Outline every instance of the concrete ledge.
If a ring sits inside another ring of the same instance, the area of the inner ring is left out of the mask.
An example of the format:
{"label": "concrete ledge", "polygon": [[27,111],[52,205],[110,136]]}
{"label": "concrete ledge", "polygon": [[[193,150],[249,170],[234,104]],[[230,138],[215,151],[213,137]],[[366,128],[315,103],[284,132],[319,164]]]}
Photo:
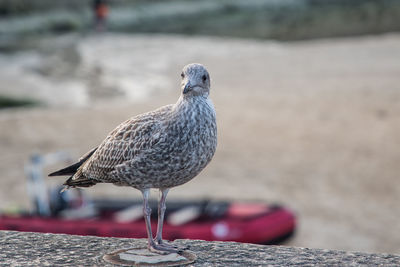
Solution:
{"label": "concrete ledge", "polygon": [[[400,256],[396,255],[338,251],[317,249],[298,248],[279,246],[267,246],[229,242],[210,242],[195,240],[176,240],[175,242],[183,246],[188,246],[198,257],[193,266],[263,266],[316,265],[341,266],[400,266]],[[103,255],[112,251],[123,248],[145,246],[147,240],[141,239],[108,238],[54,234],[28,233],[8,231],[0,231],[1,248],[0,259],[0,265],[9,266],[113,266],[102,260]]]}

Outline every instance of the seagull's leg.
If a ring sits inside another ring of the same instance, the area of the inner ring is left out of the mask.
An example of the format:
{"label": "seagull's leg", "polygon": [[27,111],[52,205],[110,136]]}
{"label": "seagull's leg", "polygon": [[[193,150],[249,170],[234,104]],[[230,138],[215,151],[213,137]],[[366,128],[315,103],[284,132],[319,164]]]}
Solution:
{"label": "seagull's leg", "polygon": [[169,188],[165,189],[160,189],[160,197],[158,207],[158,219],[157,232],[156,236],[154,240],[156,243],[164,248],[169,250],[173,250],[178,253],[183,251],[184,250],[174,245],[169,244],[162,239],[162,235],[164,219],[164,216],[166,208],[166,198],[169,191]]}
{"label": "seagull's leg", "polygon": [[150,217],[151,215],[151,209],[149,206],[148,202],[150,191],[150,189],[144,189],[143,191],[142,189],[143,199],[143,211],[145,219],[148,238],[148,249],[153,252],[155,252],[161,254],[175,253],[179,253],[180,251],[171,247],[167,247],[159,244],[157,244],[154,242],[152,233]]}
{"label": "seagull's leg", "polygon": [[142,189],[143,201],[143,212],[146,224],[146,228],[148,237],[148,245],[149,251],[155,244],[153,238],[151,226],[150,215],[151,217],[151,209],[149,206],[148,202],[150,191],[150,189],[144,189],[143,191]]}
{"label": "seagull's leg", "polygon": [[166,208],[166,203],[165,205],[167,195],[169,191],[169,187],[168,189],[160,189],[160,196],[158,206],[158,219],[157,232],[155,240],[158,244],[162,244],[163,243],[162,236],[163,224],[164,220],[164,216]]}

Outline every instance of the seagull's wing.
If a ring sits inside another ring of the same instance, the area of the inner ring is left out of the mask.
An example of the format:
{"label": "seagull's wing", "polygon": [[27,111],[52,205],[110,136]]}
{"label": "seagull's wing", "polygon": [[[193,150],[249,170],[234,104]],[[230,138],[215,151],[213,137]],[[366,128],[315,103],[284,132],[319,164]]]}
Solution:
{"label": "seagull's wing", "polygon": [[89,179],[93,182],[119,182],[113,180],[112,176],[108,175],[115,169],[115,166],[131,160],[142,151],[146,151],[156,143],[160,137],[160,124],[162,124],[162,120],[171,108],[171,104],[152,112],[142,114],[126,121],[121,124],[107,136],[90,158],[81,167],[72,179],[76,181],[85,179]]}

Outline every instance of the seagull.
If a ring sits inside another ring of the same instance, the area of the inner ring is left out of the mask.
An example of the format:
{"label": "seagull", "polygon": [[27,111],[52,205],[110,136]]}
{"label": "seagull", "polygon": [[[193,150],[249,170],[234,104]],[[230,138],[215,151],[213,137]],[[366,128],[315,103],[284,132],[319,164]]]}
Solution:
{"label": "seagull", "polygon": [[[217,147],[217,136],[216,113],[212,102],[209,97],[210,89],[210,75],[202,64],[193,63],[184,67],[181,74],[181,93],[177,102],[131,118],[122,123],[109,133],[105,139],[99,146],[94,148],[81,157],[78,162],[67,167],[52,173],[48,176],[71,176],[64,183],[65,189],[80,187],[90,187],[100,183],[111,183],[115,185],[132,187],[141,191],[143,198],[143,210],[148,238],[148,250],[162,254],[175,253],[182,253],[182,249],[163,241],[162,234],[167,195],[170,189],[188,182],[200,173],[212,159]],[[150,219],[151,209],[148,202],[151,188],[159,189],[160,194],[158,206],[158,220],[156,237],[153,238]]]}

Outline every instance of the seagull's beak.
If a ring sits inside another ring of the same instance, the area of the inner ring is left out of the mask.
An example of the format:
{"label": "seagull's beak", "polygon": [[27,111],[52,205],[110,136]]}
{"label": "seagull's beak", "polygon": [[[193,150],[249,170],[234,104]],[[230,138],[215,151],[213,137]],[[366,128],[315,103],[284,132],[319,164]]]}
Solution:
{"label": "seagull's beak", "polygon": [[184,87],[183,92],[183,94],[185,94],[192,90],[192,87],[190,83],[188,82],[187,82]]}

